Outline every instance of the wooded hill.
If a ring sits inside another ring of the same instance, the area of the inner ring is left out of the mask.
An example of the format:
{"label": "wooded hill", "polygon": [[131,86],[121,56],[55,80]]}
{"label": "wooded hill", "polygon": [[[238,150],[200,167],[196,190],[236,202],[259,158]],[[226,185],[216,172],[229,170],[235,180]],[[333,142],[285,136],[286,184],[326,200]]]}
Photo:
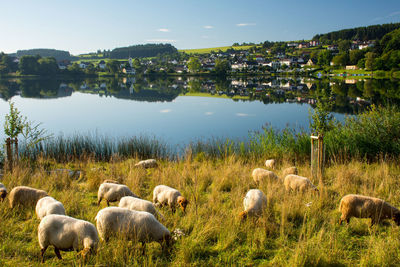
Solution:
{"label": "wooded hill", "polygon": [[149,57],[153,57],[158,55],[159,54],[166,54],[177,53],[178,51],[175,47],[170,44],[147,44],[143,45],[135,45],[127,47],[116,48],[111,51],[109,57],[109,58],[116,59],[125,59],[130,57],[134,58]]}
{"label": "wooded hill", "polygon": [[16,54],[15,55],[19,58],[23,56],[29,55],[32,56],[40,55],[42,58],[47,57],[54,57],[57,61],[66,60],[70,60],[71,58],[70,53],[67,51],[58,50],[54,49],[31,49],[27,50],[18,50]]}
{"label": "wooded hill", "polygon": [[389,23],[391,24],[374,25],[349,29],[345,29],[331,32],[323,34],[318,34],[313,37],[313,40],[318,40],[322,43],[327,44],[340,40],[361,40],[359,41],[376,40],[380,39],[386,34],[399,28],[400,28],[400,23]]}

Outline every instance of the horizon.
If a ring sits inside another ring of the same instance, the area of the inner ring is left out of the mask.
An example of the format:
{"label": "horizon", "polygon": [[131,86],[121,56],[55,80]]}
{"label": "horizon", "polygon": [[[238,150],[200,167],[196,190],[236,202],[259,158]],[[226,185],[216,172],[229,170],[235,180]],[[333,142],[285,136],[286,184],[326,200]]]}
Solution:
{"label": "horizon", "polygon": [[172,3],[160,2],[143,3],[138,1],[126,2],[121,0],[111,5],[104,0],[79,2],[75,0],[64,3],[55,3],[49,0],[34,1],[23,0],[16,4],[9,2],[3,3],[3,14],[0,18],[1,25],[6,25],[3,39],[0,46],[0,52],[15,53],[19,50],[38,49],[42,48],[68,51],[72,55],[76,55],[147,43],[169,43],[180,50],[230,46],[234,43],[260,43],[266,41],[284,41],[307,40],[318,34],[345,29],[374,25],[400,22],[400,2],[393,0],[387,0],[384,5],[371,0],[365,1],[356,0],[349,3],[343,0],[336,1],[333,6],[327,7],[314,0],[310,0],[300,3],[294,0],[270,1],[251,0],[244,5],[240,2],[223,0],[216,3],[207,0],[200,3],[177,0]]}

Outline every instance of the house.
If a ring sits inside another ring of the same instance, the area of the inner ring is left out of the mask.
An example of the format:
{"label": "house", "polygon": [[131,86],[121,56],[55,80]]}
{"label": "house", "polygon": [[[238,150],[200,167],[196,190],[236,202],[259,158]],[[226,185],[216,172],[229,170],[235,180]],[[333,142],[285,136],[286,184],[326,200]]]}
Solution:
{"label": "house", "polygon": [[264,58],[260,55],[256,55],[256,61],[259,62],[263,62],[264,60]]}
{"label": "house", "polygon": [[320,42],[316,40],[313,40],[309,42],[309,46],[312,47],[319,46],[320,44]]}
{"label": "house", "polygon": [[134,75],[135,74],[135,70],[133,68],[129,67],[124,67],[122,70],[123,73],[128,74]]}
{"label": "house", "polygon": [[82,69],[86,69],[89,65],[89,63],[85,62],[80,62],[79,67]]}
{"label": "house", "polygon": [[308,66],[314,66],[316,64],[315,60],[311,59],[310,58],[306,64]]}
{"label": "house", "polygon": [[359,68],[355,65],[346,65],[346,70],[356,70]]}
{"label": "house", "polygon": [[281,65],[286,65],[290,67],[293,62],[293,60],[289,58],[284,58],[286,59],[281,59],[280,62]]}
{"label": "house", "polygon": [[338,46],[336,45],[329,45],[327,48],[327,50],[331,51],[335,51],[338,50]]}
{"label": "house", "polygon": [[100,69],[104,70],[106,67],[106,62],[103,60],[101,60],[98,65],[99,69]]}

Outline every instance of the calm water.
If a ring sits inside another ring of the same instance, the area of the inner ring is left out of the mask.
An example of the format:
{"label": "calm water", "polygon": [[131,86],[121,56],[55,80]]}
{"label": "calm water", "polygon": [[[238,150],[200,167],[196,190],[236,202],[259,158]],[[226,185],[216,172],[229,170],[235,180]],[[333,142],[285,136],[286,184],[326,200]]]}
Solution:
{"label": "calm water", "polygon": [[[22,114],[32,121],[41,122],[43,128],[56,135],[87,134],[97,134],[118,137],[126,137],[138,135],[150,135],[155,136],[171,144],[178,144],[215,137],[227,137],[237,139],[245,139],[250,131],[257,131],[267,124],[279,129],[289,126],[297,129],[302,128],[308,129],[310,104],[314,103],[313,96],[324,87],[302,81],[251,80],[237,81],[185,80],[178,79],[158,80],[132,80],[92,80],[68,82],[62,81],[4,81],[0,88],[0,114],[8,113],[9,106],[7,100],[11,99]],[[330,93],[334,103],[334,116],[339,120],[343,120],[346,113],[355,112],[370,102],[361,92],[361,96],[348,96],[349,88],[343,89],[348,91],[343,95]],[[4,125],[4,115],[0,115],[0,124]],[[331,84],[330,91],[339,90]],[[192,95],[205,95],[203,96],[187,96],[188,93]]]}

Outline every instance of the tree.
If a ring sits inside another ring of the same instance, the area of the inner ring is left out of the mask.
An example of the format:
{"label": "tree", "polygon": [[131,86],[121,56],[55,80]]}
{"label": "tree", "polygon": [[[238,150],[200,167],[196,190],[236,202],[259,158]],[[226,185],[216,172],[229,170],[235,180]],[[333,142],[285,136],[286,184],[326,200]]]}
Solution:
{"label": "tree", "polygon": [[375,62],[376,54],[372,52],[368,52],[367,54],[366,52],[365,61],[365,66],[367,70],[374,70],[375,64]]}
{"label": "tree", "polygon": [[222,76],[226,76],[229,71],[231,71],[231,66],[228,60],[224,59],[216,59],[215,64],[215,73],[218,75]]}
{"label": "tree", "polygon": [[40,58],[38,61],[39,66],[38,67],[38,74],[45,75],[53,75],[57,73],[59,69],[55,58],[49,57],[45,57],[47,58]]}
{"label": "tree", "polygon": [[363,57],[364,59],[365,51],[361,50],[351,50],[349,53],[349,60],[351,65],[356,65]]}
{"label": "tree", "polygon": [[343,54],[339,54],[335,56],[332,60],[335,66],[340,66],[344,67],[348,64],[349,58],[348,53],[341,53]]}
{"label": "tree", "polygon": [[117,73],[119,71],[119,67],[120,65],[119,61],[115,60],[109,60],[106,64],[106,66],[109,72],[112,73]]}
{"label": "tree", "polygon": [[38,61],[40,58],[40,56],[23,56],[20,58],[20,62],[19,69],[22,75],[23,74],[37,74],[39,69],[39,65]]}
{"label": "tree", "polygon": [[321,66],[329,66],[332,59],[332,55],[330,51],[328,50],[324,50],[318,54],[318,62],[317,64]]}
{"label": "tree", "polygon": [[201,69],[201,65],[200,60],[196,57],[191,57],[188,62],[188,68],[190,72],[195,73],[200,71]]}

